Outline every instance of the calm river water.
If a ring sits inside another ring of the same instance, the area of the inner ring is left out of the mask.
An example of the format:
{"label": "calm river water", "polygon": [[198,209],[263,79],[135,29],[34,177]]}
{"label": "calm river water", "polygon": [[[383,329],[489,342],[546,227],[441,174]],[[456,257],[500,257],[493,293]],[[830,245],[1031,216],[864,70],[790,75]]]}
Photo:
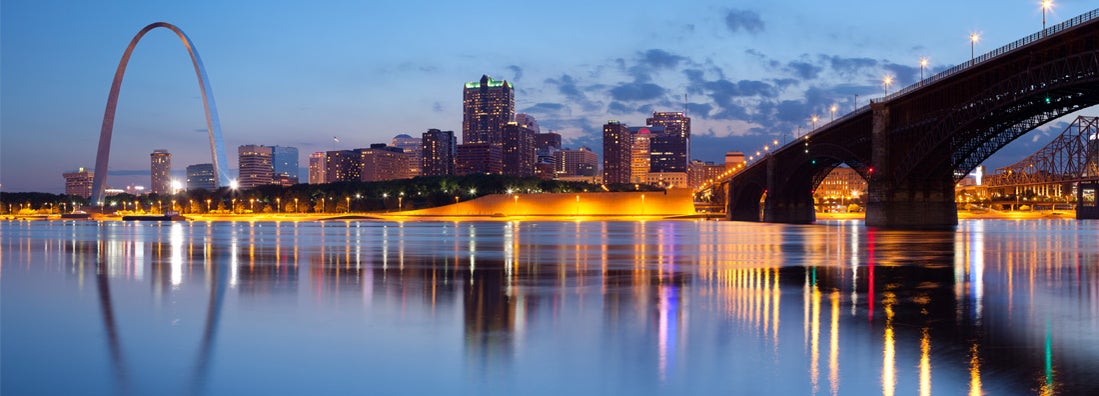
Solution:
{"label": "calm river water", "polygon": [[1099,221],[986,221],[963,221],[955,232],[890,231],[864,228],[859,222],[836,222],[805,226],[719,222],[305,222],[139,223],[72,221],[1,222],[0,393],[5,395],[472,394],[590,395],[595,394],[858,394],[1099,394]]}

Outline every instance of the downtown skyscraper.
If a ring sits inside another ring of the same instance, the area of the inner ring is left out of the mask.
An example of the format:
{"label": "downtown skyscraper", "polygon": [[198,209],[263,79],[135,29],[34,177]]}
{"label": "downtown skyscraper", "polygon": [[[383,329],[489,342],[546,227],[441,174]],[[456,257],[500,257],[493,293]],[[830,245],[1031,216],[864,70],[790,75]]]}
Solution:
{"label": "downtown skyscraper", "polygon": [[155,194],[164,195],[171,193],[171,179],[170,175],[171,169],[171,154],[165,149],[158,149],[150,154],[151,168],[151,174],[150,191]]}
{"label": "downtown skyscraper", "polygon": [[441,176],[454,175],[456,172],[455,163],[457,143],[456,138],[453,131],[442,131],[438,129],[430,129],[422,134],[422,175],[427,176]]}
{"label": "downtown skyscraper", "polygon": [[463,92],[462,144],[477,143],[487,143],[497,145],[501,144],[503,131],[508,122],[513,121],[515,114],[514,89],[512,85],[506,81],[497,81],[484,74],[479,82],[470,82],[465,84]]}
{"label": "downtown skyscraper", "polygon": [[629,183],[631,178],[631,152],[632,140],[629,126],[613,119],[603,126],[603,180],[605,184],[622,184]]}
{"label": "downtown skyscraper", "polygon": [[654,112],[652,117],[646,120],[647,125],[664,128],[663,133],[653,135],[650,142],[651,158],[651,173],[682,173],[686,174],[689,160],[690,134],[690,118],[681,112]]}
{"label": "downtown skyscraper", "polygon": [[274,180],[273,152],[272,147],[259,145],[242,145],[238,147],[238,184],[240,189],[250,189],[262,185],[272,184]]}

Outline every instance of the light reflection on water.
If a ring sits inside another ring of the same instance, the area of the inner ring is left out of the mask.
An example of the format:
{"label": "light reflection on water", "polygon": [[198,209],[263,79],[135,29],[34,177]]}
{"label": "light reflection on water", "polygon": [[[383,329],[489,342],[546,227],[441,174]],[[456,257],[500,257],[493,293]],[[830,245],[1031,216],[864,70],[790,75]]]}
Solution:
{"label": "light reflection on water", "polygon": [[0,222],[0,280],[2,284],[1,394],[344,394],[348,393],[697,394],[727,393],[810,394],[1088,394],[1099,389],[1099,224],[1073,221],[968,221],[955,232],[870,230],[853,221],[800,226],[719,222],[531,222],[105,223],[71,222]]}

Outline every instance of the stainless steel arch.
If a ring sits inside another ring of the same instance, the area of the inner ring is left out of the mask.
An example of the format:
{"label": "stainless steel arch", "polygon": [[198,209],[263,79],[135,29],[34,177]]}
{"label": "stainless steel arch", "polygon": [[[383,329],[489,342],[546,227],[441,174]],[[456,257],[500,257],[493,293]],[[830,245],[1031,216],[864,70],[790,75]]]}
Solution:
{"label": "stainless steel arch", "polygon": [[190,38],[180,28],[165,22],[155,22],[144,27],[133,37],[122,57],[115,73],[105,111],[101,129],[95,166],[91,202],[92,206],[102,206],[109,161],[109,154],[118,96],[125,71],[132,53],[137,44],[146,33],[157,28],[168,28],[177,35],[187,49],[195,69],[202,95],[210,144],[214,171],[218,176],[217,182],[219,186],[228,186],[230,182],[220,124],[212,91],[205,69],[198,52]]}

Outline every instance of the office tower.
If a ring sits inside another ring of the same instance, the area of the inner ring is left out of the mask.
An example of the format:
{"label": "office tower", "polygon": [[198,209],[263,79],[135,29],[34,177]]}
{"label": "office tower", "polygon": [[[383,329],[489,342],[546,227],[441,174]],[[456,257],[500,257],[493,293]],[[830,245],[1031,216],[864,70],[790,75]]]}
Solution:
{"label": "office tower", "polygon": [[502,132],[506,124],[514,120],[514,90],[511,84],[506,81],[497,81],[484,74],[480,81],[466,83],[463,92],[463,110],[462,143],[487,143],[501,145]]}
{"label": "office tower", "polygon": [[422,135],[422,149],[421,147],[422,169],[421,174],[425,176],[440,176],[453,175],[456,173],[455,166],[456,150],[457,144],[456,137],[453,131],[442,131],[438,129],[430,129]]}
{"label": "office tower", "polygon": [[170,194],[171,184],[171,179],[170,175],[171,167],[171,154],[165,149],[158,149],[150,154],[151,166],[151,192],[160,195]]}
{"label": "office tower", "polygon": [[273,184],[274,180],[273,153],[272,147],[257,145],[242,145],[238,147],[238,187],[242,189],[248,189],[263,185]]}
{"label": "office tower", "polygon": [[599,156],[586,147],[582,147],[577,150],[565,149],[555,152],[556,171],[558,177],[581,176],[592,176],[596,175],[598,168]]}
{"label": "office tower", "polygon": [[321,184],[326,183],[325,174],[326,176],[325,153],[323,152],[313,152],[309,158],[309,177],[308,182],[311,184]]}
{"label": "office tower", "polygon": [[457,145],[456,156],[456,175],[483,174],[502,174],[502,156],[501,146],[488,143],[470,143]]}
{"label": "office tower", "polygon": [[203,189],[211,191],[216,190],[216,180],[212,163],[190,165],[186,167],[186,190]]}
{"label": "office tower", "polygon": [[561,147],[561,136],[553,131],[546,133],[536,133],[534,137],[536,156],[535,175],[543,179],[551,179],[555,178],[555,154]]}
{"label": "office tower", "polygon": [[503,133],[502,156],[502,174],[510,176],[525,177],[533,176],[536,159],[536,151],[534,141],[534,131],[515,122],[509,122],[505,127]]}
{"label": "office tower", "polygon": [[539,133],[535,134],[535,145],[537,150],[559,149],[562,147],[560,134],[551,131],[546,133]]}
{"label": "office tower", "polygon": [[650,168],[651,172],[667,173],[678,172],[686,173],[689,155],[690,127],[690,118],[679,112],[654,112],[653,117],[647,119],[647,125],[664,128],[663,133],[653,135],[650,142],[652,164]]}
{"label": "office tower", "polygon": [[81,167],[74,171],[62,173],[65,180],[65,194],[79,196],[85,198],[89,198],[92,194],[94,172],[89,169]]}
{"label": "office tower", "polygon": [[383,144],[371,144],[370,148],[359,149],[361,167],[360,180],[366,182],[382,181],[400,179],[406,179],[412,177],[409,163],[411,156],[399,147]]}
{"label": "office tower", "polygon": [[326,151],[325,166],[326,171],[325,178],[326,183],[346,181],[360,181],[362,165],[361,158],[361,153],[357,150],[336,150],[336,151]]}
{"label": "office tower", "polygon": [[649,127],[638,127],[634,128],[630,128],[631,142],[631,162],[630,183],[639,184],[644,184],[648,183],[648,176],[651,166],[651,158],[650,145],[652,133]]}
{"label": "office tower", "polygon": [[719,177],[725,170],[725,164],[715,164],[712,162],[704,162],[700,160],[692,160],[689,165],[688,170],[688,187],[692,189],[697,189],[704,184]]}
{"label": "office tower", "polygon": [[392,146],[399,148],[409,155],[409,177],[414,177],[422,175],[422,138],[414,138],[406,134],[399,134],[392,139]]}
{"label": "office tower", "polygon": [[730,151],[725,154],[725,169],[728,171],[735,169],[740,165],[745,163],[745,156],[743,152]]}
{"label": "office tower", "polygon": [[515,114],[515,122],[519,125],[526,128],[532,130],[536,134],[541,133],[540,128],[535,117],[528,114],[523,113]]}
{"label": "office tower", "polygon": [[603,180],[605,184],[622,184],[630,182],[631,160],[631,146],[632,140],[628,126],[618,121],[612,120],[604,124],[602,140],[603,146]]}
{"label": "office tower", "polygon": [[[294,147],[278,146],[272,146],[273,181],[282,180],[289,180],[291,184],[296,184],[299,177],[299,156],[298,149]],[[280,175],[287,176],[281,178]]]}

